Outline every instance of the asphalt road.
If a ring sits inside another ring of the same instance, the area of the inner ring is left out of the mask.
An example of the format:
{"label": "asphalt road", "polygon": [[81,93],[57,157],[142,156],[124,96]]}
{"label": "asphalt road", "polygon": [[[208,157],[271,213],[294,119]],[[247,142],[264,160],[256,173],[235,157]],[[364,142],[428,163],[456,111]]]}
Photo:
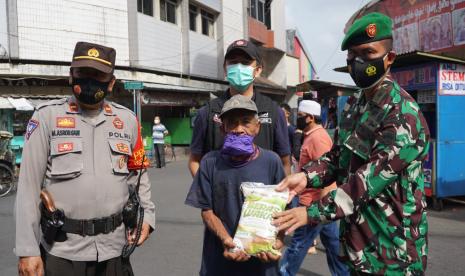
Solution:
{"label": "asphalt road", "polygon": [[[175,276],[185,276],[198,275],[202,247],[203,225],[201,221],[199,211],[184,205],[184,200],[191,181],[185,160],[171,163],[165,169],[151,169],[150,174],[153,185],[152,191],[153,199],[157,207],[157,228],[149,240],[132,255],[132,264],[136,275],[148,276],[152,275]],[[445,203],[445,209],[441,212],[429,211],[429,250],[427,275],[465,275],[465,206],[449,203]],[[15,236],[14,231],[13,211],[14,195],[0,199],[0,276],[16,275],[17,258],[13,254],[13,250]],[[303,265],[298,275],[309,276],[330,275],[326,263],[324,249],[319,246],[318,254],[307,256]]]}

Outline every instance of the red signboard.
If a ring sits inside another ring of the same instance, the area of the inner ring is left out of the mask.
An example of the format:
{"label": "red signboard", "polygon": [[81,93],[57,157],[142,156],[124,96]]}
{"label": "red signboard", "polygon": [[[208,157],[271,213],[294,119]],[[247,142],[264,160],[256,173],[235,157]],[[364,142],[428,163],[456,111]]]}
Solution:
{"label": "red signboard", "polygon": [[359,17],[370,12],[380,12],[390,16],[393,20],[393,33],[395,48],[398,53],[404,53],[411,52],[416,50],[428,52],[441,52],[452,51],[465,45],[465,0],[383,0],[365,9],[357,16]]}

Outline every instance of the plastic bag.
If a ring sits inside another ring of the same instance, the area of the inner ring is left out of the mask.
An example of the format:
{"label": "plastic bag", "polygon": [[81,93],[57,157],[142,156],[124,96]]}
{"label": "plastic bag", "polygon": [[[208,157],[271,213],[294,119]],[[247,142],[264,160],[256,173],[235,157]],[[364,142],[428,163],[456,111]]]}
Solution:
{"label": "plastic bag", "polygon": [[288,191],[282,192],[275,191],[276,185],[265,185],[262,183],[245,182],[240,185],[245,198],[242,208],[240,220],[234,236],[234,242],[236,246],[235,250],[243,250],[248,254],[253,256],[261,252],[270,252],[277,255],[281,255],[279,251],[273,248],[278,232],[276,227],[271,224],[273,214],[284,210],[286,206],[288,197]]}

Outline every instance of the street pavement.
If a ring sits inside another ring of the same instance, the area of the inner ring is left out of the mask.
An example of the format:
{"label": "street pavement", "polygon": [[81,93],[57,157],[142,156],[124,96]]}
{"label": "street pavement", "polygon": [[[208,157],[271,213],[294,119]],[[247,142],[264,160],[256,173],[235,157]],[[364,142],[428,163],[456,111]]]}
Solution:
{"label": "street pavement", "polygon": [[[165,276],[185,276],[198,275],[202,249],[203,226],[199,211],[184,205],[184,200],[192,179],[187,171],[187,161],[168,163],[167,168],[150,170],[150,175],[152,182],[152,197],[157,207],[157,228],[148,241],[141,247],[137,248],[131,259],[135,275],[140,276],[160,275]],[[465,206],[446,202],[445,209],[441,212],[429,211],[429,250],[427,275],[465,275]],[[13,212],[14,195],[0,198],[0,248],[0,276],[16,275],[17,258],[13,255],[14,238],[15,240]],[[326,263],[324,248],[318,245],[318,253],[314,255],[308,255],[298,275],[307,276],[330,275]]]}

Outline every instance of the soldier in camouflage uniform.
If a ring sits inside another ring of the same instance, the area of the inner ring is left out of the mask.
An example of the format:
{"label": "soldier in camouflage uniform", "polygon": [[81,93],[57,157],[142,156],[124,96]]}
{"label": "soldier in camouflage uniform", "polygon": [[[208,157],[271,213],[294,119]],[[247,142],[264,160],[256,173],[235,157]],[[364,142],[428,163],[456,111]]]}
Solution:
{"label": "soldier in camouflage uniform", "polygon": [[427,251],[427,226],[423,168],[422,163],[426,156],[429,148],[429,131],[425,120],[413,98],[398,85],[389,75],[389,69],[395,58],[395,54],[392,50],[392,22],[390,18],[378,13],[371,13],[355,21],[347,33],[342,45],[342,50],[348,49],[348,65],[349,71],[356,84],[362,89],[348,100],[343,112],[334,147],[318,161],[310,163],[304,168],[305,172],[290,176],[281,182],[278,190],[290,189],[293,196],[307,187],[322,188],[337,180],[338,188],[308,208],[296,208],[275,215],[274,223],[289,233],[302,225],[323,223],[340,219],[341,257],[348,265],[353,275],[423,275],[426,269]]}

